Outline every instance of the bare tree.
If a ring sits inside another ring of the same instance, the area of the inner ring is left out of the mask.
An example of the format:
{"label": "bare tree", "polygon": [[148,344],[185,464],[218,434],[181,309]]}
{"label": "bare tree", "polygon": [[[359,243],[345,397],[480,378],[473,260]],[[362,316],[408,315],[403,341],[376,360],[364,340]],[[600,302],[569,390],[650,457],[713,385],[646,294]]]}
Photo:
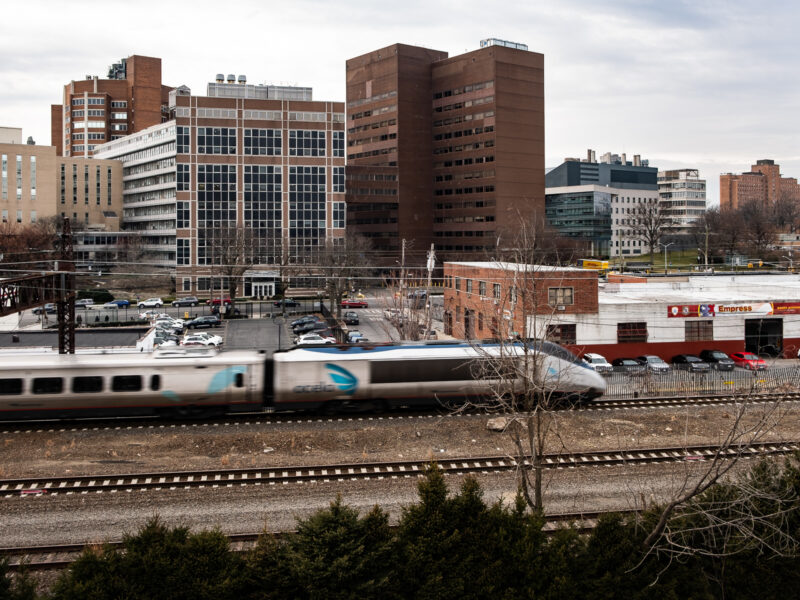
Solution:
{"label": "bare tree", "polygon": [[52,219],[44,219],[39,222],[27,225],[4,223],[0,224],[0,268],[3,275],[11,277],[29,274],[31,270],[41,271],[44,265],[49,265],[54,256],[54,251],[58,243],[58,231],[56,221]]}
{"label": "bare tree", "polygon": [[325,248],[319,254],[318,263],[324,277],[326,293],[331,303],[331,311],[341,318],[341,302],[345,295],[353,286],[354,279],[358,279],[365,271],[365,267],[370,264],[370,253],[373,247],[368,239],[358,236],[351,236],[347,237],[326,240]]}
{"label": "bare tree", "polygon": [[672,223],[664,206],[657,198],[650,198],[642,202],[636,207],[635,214],[632,220],[631,232],[631,237],[636,240],[640,241],[649,248],[649,252],[652,258],[658,247],[660,242],[667,229]]}
{"label": "bare tree", "polygon": [[205,230],[207,259],[211,269],[223,280],[223,287],[227,286],[227,291],[231,304],[230,311],[234,310],[239,283],[245,274],[253,265],[258,253],[256,238],[250,228],[231,224],[223,224]]}
{"label": "bare tree", "polygon": [[774,223],[779,230],[793,233],[797,231],[800,224],[800,203],[797,198],[792,195],[786,189],[781,189],[772,210]]}
{"label": "bare tree", "polygon": [[[492,412],[501,414],[504,431],[508,434],[515,449],[518,485],[529,506],[540,512],[544,509],[546,452],[555,448],[563,450],[565,446],[559,434],[559,413],[555,409],[563,406],[564,399],[558,397],[555,391],[559,386],[560,370],[550,368],[551,355],[543,352],[548,334],[555,334],[554,314],[558,305],[550,302],[551,290],[565,290],[563,270],[541,265],[543,242],[539,237],[543,228],[523,224],[515,238],[503,251],[504,262],[495,262],[501,280],[486,282],[492,286],[490,293],[497,299],[496,316],[492,316],[492,329],[498,343],[490,346],[476,345],[480,358],[475,362],[476,376],[491,381],[492,395],[475,403]],[[463,314],[467,338],[473,315]]]}
{"label": "bare tree", "polygon": [[760,202],[748,202],[739,209],[741,223],[744,230],[744,239],[748,251],[758,257],[765,258],[775,245],[777,236],[776,229],[771,211]]}

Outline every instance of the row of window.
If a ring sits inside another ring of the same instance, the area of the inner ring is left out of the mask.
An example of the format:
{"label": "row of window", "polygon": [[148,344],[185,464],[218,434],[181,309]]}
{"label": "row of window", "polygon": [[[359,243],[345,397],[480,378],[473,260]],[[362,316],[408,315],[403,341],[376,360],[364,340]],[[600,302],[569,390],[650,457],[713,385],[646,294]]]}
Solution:
{"label": "row of window", "polygon": [[[63,394],[68,381],[70,393],[100,393],[105,391],[120,392],[134,392],[143,390],[143,377],[139,375],[118,375],[110,377],[110,386],[106,388],[107,382],[102,376],[82,376],[72,377],[69,381],[62,377],[36,377],[30,380],[30,388],[28,392],[32,394]],[[23,393],[25,380],[21,378],[5,378],[0,380],[0,395],[19,395]],[[151,375],[149,385],[151,391],[158,391],[161,387],[161,375]]]}

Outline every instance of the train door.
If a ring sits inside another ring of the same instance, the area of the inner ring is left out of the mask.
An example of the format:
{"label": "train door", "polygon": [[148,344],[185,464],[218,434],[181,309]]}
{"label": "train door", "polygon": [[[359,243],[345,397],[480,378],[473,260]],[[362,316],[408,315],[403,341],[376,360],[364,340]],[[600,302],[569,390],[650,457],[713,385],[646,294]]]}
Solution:
{"label": "train door", "polygon": [[773,318],[771,319],[745,319],[745,350],[753,353],[757,355],[781,356],[783,348],[783,323],[781,318]]}

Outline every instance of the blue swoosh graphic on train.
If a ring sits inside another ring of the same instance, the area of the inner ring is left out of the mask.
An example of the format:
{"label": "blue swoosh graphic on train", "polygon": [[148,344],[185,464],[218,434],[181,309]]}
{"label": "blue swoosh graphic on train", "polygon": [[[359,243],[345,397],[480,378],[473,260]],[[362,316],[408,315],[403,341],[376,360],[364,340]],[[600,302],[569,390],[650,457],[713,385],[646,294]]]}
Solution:
{"label": "blue swoosh graphic on train", "polygon": [[241,365],[229,367],[220,371],[213,376],[208,386],[207,393],[214,394],[219,392],[225,389],[234,383],[236,375],[245,373],[246,367]]}
{"label": "blue swoosh graphic on train", "polygon": [[358,379],[351,373],[345,369],[334,364],[326,363],[326,367],[329,371],[330,377],[339,389],[349,395],[353,395],[357,389],[358,383]]}
{"label": "blue swoosh graphic on train", "polygon": [[168,390],[164,390],[163,392],[162,390],[162,395],[174,402],[180,402],[182,401],[178,394],[175,392]]}

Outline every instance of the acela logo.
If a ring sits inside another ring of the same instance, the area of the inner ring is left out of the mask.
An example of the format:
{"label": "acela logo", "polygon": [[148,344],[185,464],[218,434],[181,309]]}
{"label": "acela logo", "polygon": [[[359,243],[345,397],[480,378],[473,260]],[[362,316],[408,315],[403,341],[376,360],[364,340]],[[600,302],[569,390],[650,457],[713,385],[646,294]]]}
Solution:
{"label": "acela logo", "polygon": [[353,395],[357,389],[358,379],[351,373],[345,369],[333,364],[327,363],[325,365],[329,372],[330,377],[339,389],[347,395]]}

